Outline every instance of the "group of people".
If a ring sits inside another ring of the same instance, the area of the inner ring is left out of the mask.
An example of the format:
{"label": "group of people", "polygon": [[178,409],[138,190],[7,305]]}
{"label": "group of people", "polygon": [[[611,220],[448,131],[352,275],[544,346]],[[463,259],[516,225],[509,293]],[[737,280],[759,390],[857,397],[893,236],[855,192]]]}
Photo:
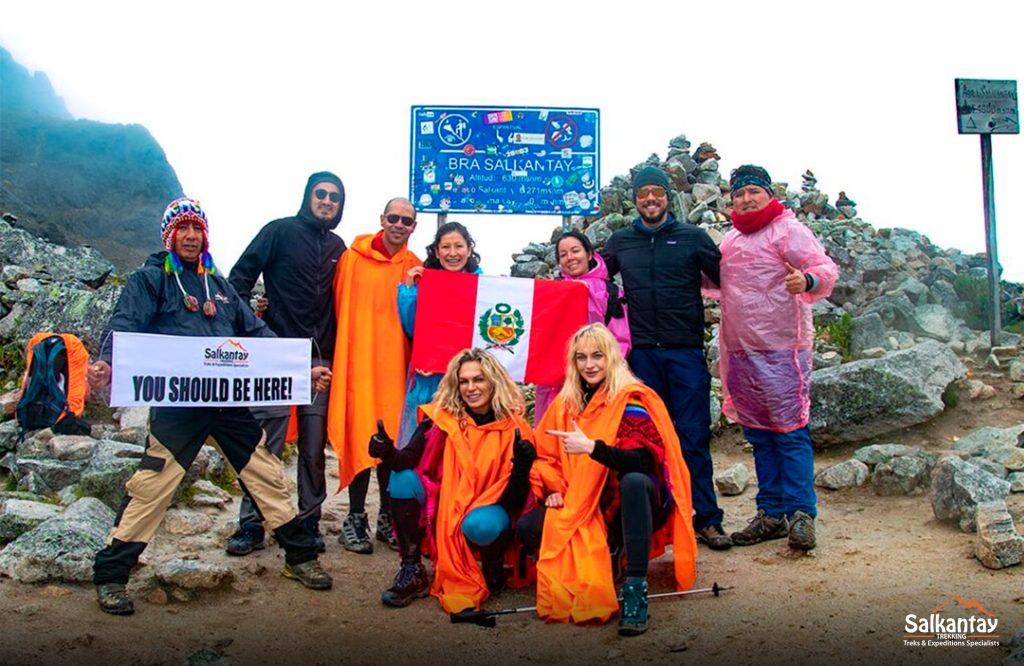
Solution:
{"label": "group of people", "polygon": [[[388,201],[380,218],[381,230],[345,244],[334,231],[341,218],[346,195],[341,180],[327,171],[310,175],[298,215],[266,224],[224,280],[208,252],[208,221],[197,201],[179,198],[166,209],[161,228],[165,249],[130,276],[110,323],[110,330],[190,335],[280,336],[312,339],[312,403],[296,408],[152,408],[147,453],[131,481],[107,547],[97,554],[93,575],[101,609],[121,615],[134,610],[125,589],[129,572],[156,530],[178,483],[208,436],[213,438],[237,472],[244,493],[237,532],[228,539],[227,553],[241,556],[263,547],[268,528],[285,551],[284,575],[316,590],[333,583],[317,559],[326,548],[318,526],[326,493],[325,448],[330,441],[339,461],[340,488],[349,488],[349,508],[338,540],[350,552],[372,553],[374,539],[399,551],[400,568],[382,603],[399,608],[432,593],[449,614],[475,611],[506,584],[506,566],[518,548],[536,561],[537,613],[549,622],[604,622],[618,612],[620,634],[633,636],[647,630],[647,564],[671,543],[676,586],[686,590],[695,581],[697,542],[718,550],[783,537],[798,551],[816,547],[813,457],[807,425],[813,332],[810,304],[829,295],[838,271],[811,232],[774,198],[770,176],[763,168],[746,164],[731,174],[734,226],[718,248],[703,229],[674,219],[672,183],[660,168],[639,168],[632,181],[637,219],[613,234],[600,255],[579,231],[565,232],[555,244],[561,279],[582,281],[589,289],[588,322],[570,341],[562,386],[537,386],[534,425],[526,421],[523,394],[489,353],[470,348],[454,356],[442,376],[409,368],[420,277],[425,269],[480,273],[480,258],[468,229],[455,221],[440,226],[423,262],[406,246],[417,224],[415,207],[403,197]],[[706,327],[702,296],[721,298],[720,361],[725,410],[753,446],[758,481],[757,512],[745,528],[727,535],[715,494],[710,446],[710,376],[703,353]],[[280,456],[293,417],[298,439],[298,512],[285,489]],[[381,506],[371,534],[366,501],[372,467],[376,469]],[[88,373],[94,386],[109,382],[111,350],[106,345]],[[250,309],[253,287],[262,274],[267,293]],[[433,579],[422,562],[425,553],[433,563]]]}

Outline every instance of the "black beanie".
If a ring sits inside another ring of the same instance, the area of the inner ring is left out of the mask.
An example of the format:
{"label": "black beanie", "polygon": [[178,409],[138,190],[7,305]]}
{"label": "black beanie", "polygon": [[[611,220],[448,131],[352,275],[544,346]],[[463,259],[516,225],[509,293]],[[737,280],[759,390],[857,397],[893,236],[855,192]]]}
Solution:
{"label": "black beanie", "polygon": [[652,165],[646,165],[637,172],[633,178],[632,184],[633,196],[635,200],[638,189],[647,185],[654,185],[659,186],[666,190],[666,193],[670,193],[672,188],[668,177],[663,170],[656,166]]}

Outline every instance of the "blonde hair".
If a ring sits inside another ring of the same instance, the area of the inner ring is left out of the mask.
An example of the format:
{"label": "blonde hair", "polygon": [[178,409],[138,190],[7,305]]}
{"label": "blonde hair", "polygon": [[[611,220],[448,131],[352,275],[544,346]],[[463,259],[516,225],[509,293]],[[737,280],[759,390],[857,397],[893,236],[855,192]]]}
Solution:
{"label": "blonde hair", "polygon": [[450,413],[459,421],[460,427],[464,426],[467,415],[467,407],[459,390],[459,372],[464,363],[475,362],[480,364],[483,375],[494,386],[490,406],[498,421],[512,415],[522,415],[525,410],[525,403],[521,393],[504,368],[490,353],[477,348],[463,350],[455,355],[449,363],[432,404]]}
{"label": "blonde hair", "polygon": [[607,373],[603,384],[606,388],[608,400],[611,400],[628,385],[641,383],[630,370],[621,352],[618,342],[606,326],[600,323],[595,323],[583,327],[574,334],[568,346],[566,379],[559,394],[566,406],[575,413],[581,413],[585,407],[583,389],[584,381],[577,368],[575,357],[584,342],[591,342],[596,349],[605,355],[607,364]]}

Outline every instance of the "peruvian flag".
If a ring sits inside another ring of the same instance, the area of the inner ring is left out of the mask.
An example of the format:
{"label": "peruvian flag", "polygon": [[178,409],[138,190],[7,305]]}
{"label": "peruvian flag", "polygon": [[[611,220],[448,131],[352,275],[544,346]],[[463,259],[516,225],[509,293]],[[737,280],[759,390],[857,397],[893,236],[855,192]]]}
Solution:
{"label": "peruvian flag", "polygon": [[425,270],[419,284],[411,367],[425,372],[444,373],[451,358],[464,348],[475,347],[486,350],[501,362],[515,381],[558,386],[564,379],[567,345],[572,335],[587,322],[587,287],[577,282],[482,276],[437,270]]}

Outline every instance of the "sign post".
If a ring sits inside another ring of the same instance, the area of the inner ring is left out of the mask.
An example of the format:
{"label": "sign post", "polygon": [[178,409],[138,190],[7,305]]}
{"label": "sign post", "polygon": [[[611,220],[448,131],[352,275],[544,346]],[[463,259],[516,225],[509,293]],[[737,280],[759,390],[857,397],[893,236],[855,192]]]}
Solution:
{"label": "sign post", "polygon": [[998,346],[1001,338],[1001,293],[998,262],[991,135],[997,133],[1020,134],[1016,80],[993,80],[955,79],[958,128],[958,134],[980,134],[987,264],[989,287],[990,342],[992,347]]}
{"label": "sign post", "polygon": [[492,213],[560,215],[565,229],[573,215],[593,215],[598,208],[600,183],[599,158],[599,110],[590,108],[412,106],[411,113],[410,199],[418,211],[437,213],[440,226],[450,213]]}

